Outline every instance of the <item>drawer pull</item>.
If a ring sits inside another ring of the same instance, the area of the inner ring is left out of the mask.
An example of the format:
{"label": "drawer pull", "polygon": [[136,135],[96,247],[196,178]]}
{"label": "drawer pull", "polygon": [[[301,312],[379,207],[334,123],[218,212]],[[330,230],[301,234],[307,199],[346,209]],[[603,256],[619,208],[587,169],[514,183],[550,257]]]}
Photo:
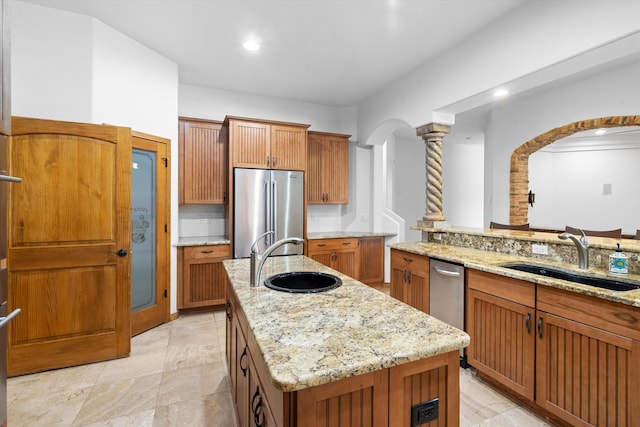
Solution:
{"label": "drawer pull", "polygon": [[347,246],[351,244],[351,242],[342,242],[343,245]]}
{"label": "drawer pull", "polygon": [[212,253],[214,251],[212,250],[202,250],[201,253],[206,254]]}
{"label": "drawer pull", "polygon": [[323,243],[321,244],[317,244],[318,247],[323,247],[327,245]]}
{"label": "drawer pull", "polygon": [[404,257],[403,256],[403,260],[406,262],[410,262],[409,263],[413,261],[413,259],[412,258]]}

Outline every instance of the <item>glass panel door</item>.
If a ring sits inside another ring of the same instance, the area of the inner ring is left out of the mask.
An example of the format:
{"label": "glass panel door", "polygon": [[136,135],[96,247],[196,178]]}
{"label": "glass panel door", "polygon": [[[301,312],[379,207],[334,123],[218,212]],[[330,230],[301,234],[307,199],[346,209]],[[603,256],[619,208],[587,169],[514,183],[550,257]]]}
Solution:
{"label": "glass panel door", "polygon": [[139,149],[132,149],[132,224],[131,257],[131,303],[132,313],[156,305],[156,290],[156,229],[156,152]]}

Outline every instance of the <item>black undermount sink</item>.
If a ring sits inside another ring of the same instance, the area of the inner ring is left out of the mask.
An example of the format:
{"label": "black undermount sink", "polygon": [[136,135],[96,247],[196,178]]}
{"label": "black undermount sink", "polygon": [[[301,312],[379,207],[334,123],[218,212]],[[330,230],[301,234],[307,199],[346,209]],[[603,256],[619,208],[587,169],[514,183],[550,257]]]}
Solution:
{"label": "black undermount sink", "polygon": [[551,267],[522,263],[518,264],[503,265],[502,267],[520,271],[554,278],[578,283],[591,286],[617,291],[627,291],[640,289],[640,284],[635,284],[606,278],[582,275]]}
{"label": "black undermount sink", "polygon": [[336,288],[342,285],[342,280],[334,275],[320,272],[288,272],[272,276],[266,279],[264,283],[267,288],[279,291],[295,293],[315,293],[328,291]]}

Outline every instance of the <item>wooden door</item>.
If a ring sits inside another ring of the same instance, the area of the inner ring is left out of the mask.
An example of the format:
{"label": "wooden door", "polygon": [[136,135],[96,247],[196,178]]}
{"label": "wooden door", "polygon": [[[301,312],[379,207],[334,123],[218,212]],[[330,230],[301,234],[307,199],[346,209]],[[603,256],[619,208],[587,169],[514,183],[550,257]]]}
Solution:
{"label": "wooden door", "polygon": [[271,125],[271,157],[270,166],[272,169],[289,170],[300,170],[304,171],[306,168],[307,128],[279,125]]}
{"label": "wooden door", "polygon": [[490,377],[530,400],[534,399],[535,375],[535,336],[534,331],[535,313],[533,308],[477,291],[469,288],[467,298],[467,330],[471,338],[471,344],[468,348],[467,353],[470,364]]}
{"label": "wooden door", "polygon": [[180,120],[180,144],[179,148],[180,166],[179,174],[180,186],[180,204],[225,204],[227,200],[227,171],[228,167],[227,144],[220,136],[221,123],[190,120]]}
{"label": "wooden door", "polygon": [[271,137],[271,130],[269,124],[231,120],[230,125],[229,138],[232,155],[232,163],[233,167],[248,168],[269,168],[271,163],[271,153],[270,149]]}
{"label": "wooden door", "polygon": [[544,312],[538,310],[538,338],[536,352],[536,402],[545,409],[574,425],[579,426],[595,425],[605,427],[637,426],[639,422],[637,395],[633,392],[637,385],[639,374],[640,343],[627,338]]}
{"label": "wooden door", "polygon": [[[135,132],[132,135],[132,143],[134,150],[134,156],[132,176],[132,210],[131,293],[132,297],[131,334],[136,335],[168,321],[169,317],[169,304],[168,291],[170,286],[169,273],[169,254],[170,250],[169,223],[170,209],[168,181],[170,175],[167,151],[169,140]],[[136,196],[138,190],[142,193]],[[137,176],[138,171],[143,175]],[[148,226],[154,227],[151,231]]]}
{"label": "wooden door", "polygon": [[130,349],[130,265],[131,215],[131,166],[132,150],[130,129],[103,125],[94,125],[21,118],[13,118],[13,135],[10,141],[10,172],[23,178],[22,185],[10,187],[10,224],[8,257],[9,269],[9,309],[20,307],[22,312],[9,327],[8,374],[14,375],[128,356]]}

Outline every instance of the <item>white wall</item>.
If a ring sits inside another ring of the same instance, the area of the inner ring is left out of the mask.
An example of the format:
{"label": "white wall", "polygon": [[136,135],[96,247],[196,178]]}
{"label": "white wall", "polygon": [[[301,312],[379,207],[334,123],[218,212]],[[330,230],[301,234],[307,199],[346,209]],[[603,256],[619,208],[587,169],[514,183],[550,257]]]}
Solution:
{"label": "white wall", "polygon": [[[381,90],[359,105],[358,132],[361,140],[366,141],[371,133],[382,123],[390,119],[402,119],[413,127],[431,122],[435,111],[464,99],[543,69],[556,63],[640,30],[640,3],[621,0],[581,2],[560,0],[552,2],[525,2],[482,31]],[[615,17],[615,19],[603,19],[603,17]]]}
{"label": "white wall", "polygon": [[[640,73],[640,61],[632,64],[566,85],[557,87],[552,90],[501,104],[494,109],[489,119],[485,141],[485,167],[488,172],[485,183],[485,198],[493,200],[493,205],[486,209],[485,225],[492,220],[499,222],[509,222],[509,181],[510,157],[514,149],[531,139],[549,130],[578,120],[620,115],[637,115],[640,108],[640,87],[637,83],[637,77]],[[585,177],[592,172],[586,167],[580,174]]]}
{"label": "white wall", "polygon": [[442,174],[443,188],[443,212],[448,223],[455,226],[483,228],[484,186],[484,164],[482,160],[484,156],[484,143],[469,143],[448,140],[446,136],[443,145],[443,170]]}
{"label": "white wall", "polygon": [[[605,139],[604,148],[550,153],[536,153],[530,157],[530,187],[536,194],[536,203],[529,210],[529,222],[535,226],[554,228],[562,230],[567,225],[592,230],[602,230],[622,228],[623,233],[633,235],[640,229],[640,219],[637,214],[640,210],[640,150],[640,140],[637,148],[607,150]],[[604,184],[611,184],[611,193],[606,195],[603,189]],[[544,159],[535,159],[542,154]],[[552,177],[552,182],[548,179],[547,174]]]}
{"label": "white wall", "polygon": [[92,59],[93,52],[92,21],[83,16],[21,2],[8,2],[10,10],[11,40],[11,106],[13,115],[71,121],[92,122]]}
{"label": "white wall", "polygon": [[422,237],[421,231],[409,229],[418,223],[426,213],[426,187],[425,144],[421,138],[395,138],[392,145],[393,157],[392,162],[393,172],[392,203],[393,211],[405,220],[405,242],[420,241]]}
{"label": "white wall", "polygon": [[[15,1],[11,4],[12,72],[12,115],[100,124],[104,122],[171,139],[172,159],[177,159],[177,114],[178,73],[177,65],[151,50],[94,19],[85,16]],[[173,162],[171,184],[172,230],[178,230],[177,199],[177,161]],[[176,311],[177,291],[177,251],[171,247],[171,313]],[[175,231],[171,237],[174,243],[178,237]]]}

